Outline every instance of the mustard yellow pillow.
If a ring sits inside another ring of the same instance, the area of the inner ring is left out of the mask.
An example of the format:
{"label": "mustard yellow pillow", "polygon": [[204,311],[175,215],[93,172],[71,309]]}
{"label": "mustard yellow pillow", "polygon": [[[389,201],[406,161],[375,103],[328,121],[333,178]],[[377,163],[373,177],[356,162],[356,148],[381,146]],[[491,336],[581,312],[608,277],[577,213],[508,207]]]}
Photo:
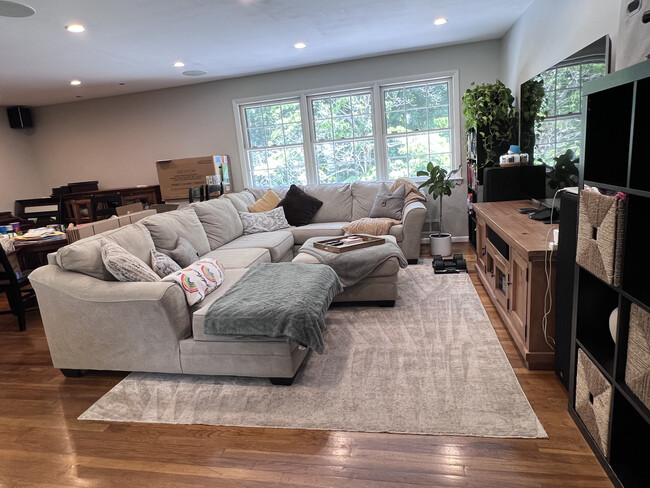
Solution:
{"label": "mustard yellow pillow", "polygon": [[276,208],[281,199],[279,197],[271,188],[261,198],[252,205],[248,206],[248,212],[266,212]]}

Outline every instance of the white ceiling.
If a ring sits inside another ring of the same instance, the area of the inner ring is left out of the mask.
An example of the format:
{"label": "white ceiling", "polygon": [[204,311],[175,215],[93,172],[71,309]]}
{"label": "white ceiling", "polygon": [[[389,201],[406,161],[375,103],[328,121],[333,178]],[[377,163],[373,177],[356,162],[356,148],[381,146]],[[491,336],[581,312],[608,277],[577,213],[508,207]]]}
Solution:
{"label": "white ceiling", "polygon": [[[68,0],[24,0],[36,12],[33,16],[21,18],[0,16],[0,106],[19,105],[36,106],[143,91],[364,57],[502,37],[534,0]],[[87,30],[79,35],[70,33],[63,28],[74,22],[82,23]],[[205,76],[189,77],[182,74],[183,70],[204,70]],[[433,20],[440,16],[450,19],[446,26],[433,26]],[[297,41],[304,41],[308,46],[300,51],[292,46]],[[185,62],[185,68],[175,68],[171,65],[179,59]],[[75,77],[83,84],[73,88],[69,83]]]}

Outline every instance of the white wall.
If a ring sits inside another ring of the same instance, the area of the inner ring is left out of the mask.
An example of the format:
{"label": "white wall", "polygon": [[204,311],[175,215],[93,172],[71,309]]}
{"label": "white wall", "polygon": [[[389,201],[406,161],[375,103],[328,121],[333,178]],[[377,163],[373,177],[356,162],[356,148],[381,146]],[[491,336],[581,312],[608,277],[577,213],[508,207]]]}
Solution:
{"label": "white wall", "polygon": [[[6,118],[0,118],[0,211],[9,211],[13,212],[15,199],[32,198],[43,196],[49,196],[50,191],[43,192],[43,183],[33,156],[33,149],[32,142],[34,138],[35,129],[11,129]],[[0,107],[1,115],[5,113],[5,107]]]}
{"label": "white wall", "polygon": [[[74,181],[98,180],[101,189],[142,184],[157,184],[155,160],[217,154],[230,154],[235,190],[244,187],[241,175],[232,100],[414,75],[459,70],[460,97],[472,81],[495,81],[499,68],[500,41],[483,42],[358,60],[150,92],[43,107],[35,110],[39,121],[32,141],[37,165],[42,174],[42,191]],[[465,189],[458,188],[445,202],[445,228],[455,235],[467,236]],[[457,136],[464,142],[463,121],[459,121]]]}
{"label": "white wall", "polygon": [[500,78],[517,96],[520,84],[586,46],[606,34],[610,36],[615,51],[620,5],[620,0],[535,0],[502,40],[502,49]]}

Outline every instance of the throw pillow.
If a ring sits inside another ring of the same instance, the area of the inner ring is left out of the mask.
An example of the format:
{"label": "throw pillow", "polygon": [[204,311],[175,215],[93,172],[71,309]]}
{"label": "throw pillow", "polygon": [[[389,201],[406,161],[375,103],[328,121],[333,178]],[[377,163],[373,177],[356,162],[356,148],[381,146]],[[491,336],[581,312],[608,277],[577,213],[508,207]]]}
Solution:
{"label": "throw pillow", "polygon": [[390,228],[394,225],[400,224],[400,221],[389,218],[361,218],[361,219],[353,221],[343,226],[342,229],[348,234],[354,234],[383,235],[389,234]]}
{"label": "throw pillow", "polygon": [[219,262],[213,259],[206,258],[195,262],[189,266],[164,277],[161,281],[178,283],[183,290],[188,305],[190,306],[202,300],[210,293],[216,289],[222,284],[225,278],[225,273],[223,268]]}
{"label": "throw pillow", "polygon": [[270,188],[261,198],[252,205],[248,206],[248,212],[266,212],[271,210],[277,207],[281,200],[279,196]]}
{"label": "throw pillow", "polygon": [[189,241],[183,237],[179,236],[176,243],[176,247],[170,251],[169,256],[182,267],[188,266],[199,259],[198,253]]}
{"label": "throw pillow", "polygon": [[290,227],[285,216],[283,207],[279,207],[267,212],[253,213],[241,212],[239,213],[243,226],[243,234],[251,234],[272,231]]}
{"label": "throw pillow", "polygon": [[307,225],[324,203],[313,196],[307,194],[301,189],[295,185],[291,185],[285,196],[278,205],[284,208],[285,217],[290,225],[295,226]]}
{"label": "throw pillow", "polygon": [[401,221],[406,193],[405,185],[399,186],[393,193],[385,183],[382,184],[378,192],[373,206],[370,213],[369,217],[374,218],[385,217]]}
{"label": "throw pillow", "polygon": [[151,256],[152,268],[155,273],[162,278],[172,273],[180,270],[181,266],[177,263],[170,257],[153,249],[151,251]]}
{"label": "throw pillow", "polygon": [[160,281],[160,277],[143,261],[130,253],[114,242],[102,238],[101,247],[101,255],[103,263],[109,272],[120,282],[151,282]]}

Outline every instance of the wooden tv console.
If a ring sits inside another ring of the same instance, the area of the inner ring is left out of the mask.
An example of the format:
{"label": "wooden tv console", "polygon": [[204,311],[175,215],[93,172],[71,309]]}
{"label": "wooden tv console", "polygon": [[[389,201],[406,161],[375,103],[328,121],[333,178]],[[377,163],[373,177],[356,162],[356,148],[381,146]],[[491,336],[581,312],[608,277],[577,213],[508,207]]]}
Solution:
{"label": "wooden tv console", "polygon": [[[504,322],[528,369],[554,369],[554,351],[547,343],[546,337],[555,338],[555,314],[553,304],[546,316],[546,336],[544,330],[544,314],[547,279],[545,267],[545,257],[550,253],[548,244],[552,239],[551,226],[529,218],[527,214],[518,213],[518,209],[531,206],[531,202],[526,200],[480,203],[472,205],[477,215],[476,245],[477,258],[476,269],[479,277]],[[551,255],[550,276],[550,296],[551,304],[555,302],[555,251]],[[547,341],[553,344],[552,338]]]}

